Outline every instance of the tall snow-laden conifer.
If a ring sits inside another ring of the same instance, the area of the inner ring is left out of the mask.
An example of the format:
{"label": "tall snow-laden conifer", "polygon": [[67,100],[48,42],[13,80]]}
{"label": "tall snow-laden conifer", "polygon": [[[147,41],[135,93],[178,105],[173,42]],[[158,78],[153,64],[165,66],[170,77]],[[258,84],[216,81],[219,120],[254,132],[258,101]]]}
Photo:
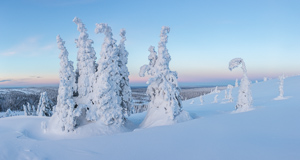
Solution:
{"label": "tall snow-laden conifer", "polygon": [[99,120],[106,125],[120,125],[124,124],[125,120],[124,116],[122,112],[120,93],[120,81],[121,75],[120,77],[119,56],[118,58],[119,50],[117,44],[116,46],[116,41],[112,37],[112,31],[110,27],[106,24],[101,23],[96,25],[95,33],[104,33],[105,35],[104,41],[102,47],[100,54],[100,58],[98,62],[98,70],[95,75],[95,80],[93,86],[94,87],[93,102],[94,107],[87,112],[87,120]]}
{"label": "tall snow-laden conifer", "polygon": [[[150,97],[151,102],[149,102],[147,115],[143,122],[142,121],[141,127],[149,127],[159,125],[164,125],[173,123],[175,121],[176,117],[180,115],[182,111],[182,104],[180,96],[180,89],[178,85],[177,78],[177,72],[169,70],[169,63],[171,58],[166,47],[166,43],[168,42],[168,34],[171,28],[163,26],[161,30],[160,39],[158,46],[158,55],[155,51],[153,46],[149,47],[150,55],[148,56],[149,64],[142,66],[139,73],[141,77],[145,76],[145,72],[152,77],[147,82],[149,85],[147,89],[147,93]],[[165,124],[160,124],[163,120]]]}
{"label": "tall snow-laden conifer", "polygon": [[74,112],[75,108],[75,103],[73,99],[73,92],[76,91],[77,87],[75,81],[75,76],[74,71],[73,62],[68,60],[68,52],[65,47],[64,44],[65,42],[59,37],[61,36],[57,36],[57,40],[58,48],[59,48],[61,52],[59,56],[60,60],[60,71],[59,73],[60,81],[59,85],[57,101],[56,110],[53,116],[51,117],[57,119],[58,124],[54,125],[58,127],[63,131],[64,131],[68,132],[73,130],[76,125],[75,114]]}
{"label": "tall snow-laden conifer", "polygon": [[241,67],[243,71],[243,78],[241,79],[239,92],[237,104],[235,108],[240,111],[249,111],[247,110],[251,109],[252,101],[252,97],[250,87],[251,82],[249,80],[247,76],[247,70],[244,62],[243,59],[239,58],[234,58],[236,59],[232,59],[229,63],[229,70],[231,70],[237,67],[241,64]]}
{"label": "tall snow-laden conifer", "polygon": [[125,50],[125,46],[126,36],[125,38],[126,30],[121,28],[120,35],[123,38],[120,40],[119,49],[119,55],[118,53],[119,58],[120,76],[120,87],[121,105],[123,113],[124,114],[130,115],[130,111],[132,103],[131,89],[129,85],[129,80],[128,75],[129,77],[129,72],[127,67],[128,57],[128,53],[126,49]]}
{"label": "tall snow-laden conifer", "polygon": [[77,29],[80,33],[79,37],[75,40],[76,46],[78,49],[77,55],[77,59],[78,63],[77,64],[77,68],[79,73],[78,82],[78,93],[79,99],[81,99],[84,101],[81,103],[85,103],[88,104],[90,100],[90,95],[93,91],[93,87],[92,86],[94,74],[96,69],[95,68],[95,62],[96,58],[94,48],[92,47],[93,41],[94,40],[89,39],[89,36],[85,27],[85,26],[79,18],[75,17],[72,21],[78,25]]}
{"label": "tall snow-laden conifer", "polygon": [[40,116],[52,116],[52,112],[51,109],[54,105],[54,103],[48,98],[47,93],[48,92],[42,92],[40,96],[39,103],[37,109],[37,115]]}

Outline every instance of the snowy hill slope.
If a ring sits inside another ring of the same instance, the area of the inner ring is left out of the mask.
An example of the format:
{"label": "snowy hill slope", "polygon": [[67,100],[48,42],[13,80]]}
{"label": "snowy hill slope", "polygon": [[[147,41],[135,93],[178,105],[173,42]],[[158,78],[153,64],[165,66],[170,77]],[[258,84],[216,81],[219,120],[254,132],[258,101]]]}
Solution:
{"label": "snowy hill slope", "polygon": [[[122,159],[153,159],[157,160],[164,159],[171,159],[175,160],[180,159],[230,160],[277,159],[300,159],[300,130],[299,126],[300,118],[300,76],[287,78],[284,82],[284,89],[286,100],[275,101],[274,98],[279,95],[278,87],[279,83],[278,79],[268,81],[255,84],[251,86],[254,110],[248,112],[238,113],[233,113],[239,88],[233,88],[234,103],[223,103],[224,91],[220,92],[218,98],[220,103],[212,103],[216,94],[212,94],[204,96],[204,105],[200,105],[199,97],[184,102],[184,110],[188,111],[194,119],[189,121],[168,126],[164,126],[142,129],[137,128],[147,113],[135,114],[129,117],[130,123],[124,128],[118,129],[106,127],[96,123],[92,123],[83,127],[78,129],[77,132],[69,134],[59,134],[49,131],[45,133],[41,127],[41,123],[49,118],[19,116],[0,119],[0,159],[102,159],[104,160],[113,159],[117,160]],[[195,102],[190,104],[191,100]]]}

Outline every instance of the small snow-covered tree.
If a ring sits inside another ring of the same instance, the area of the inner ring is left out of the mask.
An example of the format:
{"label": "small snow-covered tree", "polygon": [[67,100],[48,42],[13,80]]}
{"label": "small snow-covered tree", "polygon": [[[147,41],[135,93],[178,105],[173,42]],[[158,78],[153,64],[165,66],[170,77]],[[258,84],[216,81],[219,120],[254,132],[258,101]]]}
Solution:
{"label": "small snow-covered tree", "polygon": [[200,96],[199,99],[200,97],[200,102],[201,104],[199,105],[203,105],[204,99],[203,101],[203,96],[201,94]]}
{"label": "small snow-covered tree", "polygon": [[39,103],[37,109],[37,115],[40,116],[52,116],[52,110],[51,112],[53,105],[54,107],[54,103],[48,98],[47,93],[48,92],[42,92],[40,96]]}
{"label": "small snow-covered tree", "polygon": [[233,86],[231,85],[229,85],[227,86],[228,92],[227,98],[229,102],[233,102],[232,92]]}
{"label": "small snow-covered tree", "polygon": [[235,83],[235,87],[238,87],[239,86],[238,81],[238,79],[236,79]]}
{"label": "small snow-covered tree", "polygon": [[25,116],[36,116],[37,114],[36,115],[36,110],[34,105],[30,105],[29,101],[28,103],[27,101],[27,106],[25,105],[23,105],[24,113]]}
{"label": "small snow-covered tree", "polygon": [[13,113],[12,112],[10,109],[11,108],[7,109],[7,110],[4,115],[4,117],[11,117]]}
{"label": "small snow-covered tree", "polygon": [[120,35],[123,38],[120,40],[119,49],[119,55],[118,53],[119,58],[120,76],[120,84],[119,82],[120,88],[120,93],[119,93],[121,97],[121,105],[123,114],[127,114],[129,116],[131,111],[130,111],[132,103],[131,89],[129,85],[129,72],[127,67],[128,57],[128,53],[126,49],[125,48],[126,34],[126,30],[121,28]]}
{"label": "small snow-covered tree", "polygon": [[87,116],[88,120],[99,120],[106,125],[121,125],[125,123],[125,118],[123,113],[123,109],[121,105],[120,86],[121,73],[119,65],[119,50],[115,40],[112,37],[112,32],[111,28],[107,24],[101,23],[96,25],[95,33],[104,33],[105,35],[104,41],[102,47],[100,54],[100,58],[98,62],[98,70],[95,75],[95,80],[93,86],[94,87],[93,102],[94,106],[93,110],[89,110]]}
{"label": "small snow-covered tree", "polygon": [[213,92],[214,93],[220,93],[220,90],[218,90],[218,86],[216,86]]}
{"label": "small snow-covered tree", "polygon": [[285,76],[284,75],[280,75],[282,76],[279,76],[279,82],[280,80],[279,87],[279,95],[276,99],[275,97],[275,100],[280,100],[285,99],[283,95],[284,95],[284,89],[283,91],[284,86],[283,88]]}
{"label": "small snow-covered tree", "polygon": [[218,103],[218,97],[217,99],[218,95],[215,95],[213,103]]}
{"label": "small snow-covered tree", "polygon": [[247,76],[247,70],[244,62],[243,59],[239,58],[234,58],[236,59],[232,59],[229,63],[229,70],[231,70],[241,65],[241,67],[243,71],[243,77],[241,80],[239,92],[237,104],[235,108],[240,111],[246,111],[250,109],[252,104],[252,97],[250,87],[251,82],[249,80]]}
{"label": "small snow-covered tree", "polygon": [[191,100],[190,104],[194,104],[194,100]]}
{"label": "small snow-covered tree", "polygon": [[93,77],[96,69],[95,68],[95,62],[96,58],[94,48],[92,47],[93,41],[94,40],[89,39],[89,36],[85,27],[85,26],[79,18],[75,17],[72,21],[77,24],[78,28],[77,29],[80,33],[79,37],[75,41],[77,49],[78,47],[77,58],[77,68],[79,73],[78,82],[78,98],[85,102],[79,102],[88,104],[90,100],[89,95],[93,92],[92,87],[93,81]]}
{"label": "small snow-covered tree", "polygon": [[284,82],[285,76],[283,75],[281,76],[279,76],[280,83],[279,87],[279,91],[280,93],[279,97],[283,97],[284,92],[283,89]]}
{"label": "small snow-covered tree", "polygon": [[76,105],[73,99],[73,92],[76,91],[77,85],[76,87],[75,80],[75,75],[74,71],[73,62],[68,60],[68,52],[64,45],[65,42],[59,37],[61,36],[57,36],[57,41],[58,47],[60,50],[60,56],[59,54],[60,62],[60,70],[59,74],[60,80],[58,92],[57,103],[54,114],[51,118],[52,119],[57,119],[58,124],[54,124],[56,126],[63,131],[70,132],[68,131],[73,131],[76,125],[76,121],[75,106]]}
{"label": "small snow-covered tree", "polygon": [[228,95],[227,90],[225,90],[224,97],[224,99],[228,99]]}
{"label": "small snow-covered tree", "polygon": [[[173,123],[176,117],[182,114],[182,104],[180,94],[180,89],[178,85],[177,78],[177,72],[169,70],[169,63],[171,58],[166,47],[166,43],[168,42],[168,34],[171,28],[163,26],[161,30],[160,39],[158,46],[158,55],[155,51],[153,46],[149,46],[150,55],[148,56],[149,64],[141,67],[139,75],[144,78],[145,74],[146,73],[152,77],[147,82],[149,85],[147,89],[147,93],[150,97],[150,102],[149,102],[147,115],[141,125],[143,127],[148,127],[152,126],[169,124]],[[160,124],[164,122],[166,124]]]}
{"label": "small snow-covered tree", "polygon": [[264,77],[263,80],[265,82],[269,79],[266,77]]}
{"label": "small snow-covered tree", "polygon": [[23,105],[24,115],[27,116],[29,115],[28,110],[26,105]]}

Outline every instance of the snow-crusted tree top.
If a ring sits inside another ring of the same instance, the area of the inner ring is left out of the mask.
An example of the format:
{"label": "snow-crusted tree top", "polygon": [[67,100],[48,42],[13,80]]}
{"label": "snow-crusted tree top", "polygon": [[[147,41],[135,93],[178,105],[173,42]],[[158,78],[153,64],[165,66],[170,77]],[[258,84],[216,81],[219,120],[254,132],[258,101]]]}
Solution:
{"label": "snow-crusted tree top", "polygon": [[100,33],[104,33],[106,37],[112,37],[112,30],[110,26],[107,25],[109,24],[102,23],[98,24],[100,23],[96,23],[95,33],[97,34]]}
{"label": "snow-crusted tree top", "polygon": [[279,78],[280,80],[284,80],[286,78],[284,74],[282,75],[280,75]]}
{"label": "snow-crusted tree top", "polygon": [[122,39],[121,39],[120,43],[124,43],[126,40],[126,30],[125,29],[121,29],[120,31],[120,35]]}
{"label": "snow-crusted tree top", "polygon": [[57,43],[58,47],[61,51],[61,55],[60,53],[59,58],[63,58],[61,57],[66,56],[67,58],[68,54],[68,53],[64,45],[65,43],[66,42],[62,40],[59,34],[56,38],[57,39]]}
{"label": "snow-crusted tree top", "polygon": [[227,89],[232,89],[233,87],[233,86],[229,84],[227,87]]}
{"label": "snow-crusted tree top", "polygon": [[77,17],[76,16],[73,20],[74,23],[77,24],[78,27],[77,28],[78,31],[81,32],[85,32],[88,30],[84,27],[86,26],[82,23],[81,19],[80,19]]}
{"label": "snow-crusted tree top", "polygon": [[160,41],[158,45],[158,57],[161,57],[159,58],[158,59],[158,66],[160,71],[167,70],[169,69],[169,63],[171,59],[170,55],[169,55],[167,47],[166,49],[166,44],[168,41],[168,35],[166,35],[170,32],[170,28],[166,26],[163,26],[161,30],[160,39]]}
{"label": "snow-crusted tree top", "polygon": [[73,20],[74,23],[78,26],[77,29],[80,33],[79,39],[76,39],[75,41],[77,49],[78,48],[82,47],[87,48],[88,48],[86,52],[88,52],[92,58],[92,59],[96,59],[94,55],[95,55],[94,50],[91,46],[94,42],[92,41],[94,40],[88,39],[89,35],[88,36],[87,29],[86,30],[85,26],[82,22],[78,17],[75,17]]}
{"label": "snow-crusted tree top", "polygon": [[248,73],[247,72],[245,64],[242,58],[236,58],[232,59],[229,63],[229,70],[231,71],[235,68],[239,66],[241,64],[242,64],[241,68],[242,68],[244,74]]}
{"label": "snow-crusted tree top", "polygon": [[[163,26],[161,30],[160,38],[160,42],[158,44],[158,54],[155,50],[155,48],[154,46],[150,46],[148,50],[150,53],[150,55],[148,57],[149,61],[149,65],[143,65],[140,69],[139,75],[142,77],[144,77],[146,72],[149,75],[154,76],[154,75],[159,73],[160,72],[168,72],[170,71],[169,67],[169,63],[171,59],[167,49],[166,44],[168,41],[168,35],[166,35],[170,32],[170,28],[165,26]],[[176,74],[175,71],[174,74]]]}

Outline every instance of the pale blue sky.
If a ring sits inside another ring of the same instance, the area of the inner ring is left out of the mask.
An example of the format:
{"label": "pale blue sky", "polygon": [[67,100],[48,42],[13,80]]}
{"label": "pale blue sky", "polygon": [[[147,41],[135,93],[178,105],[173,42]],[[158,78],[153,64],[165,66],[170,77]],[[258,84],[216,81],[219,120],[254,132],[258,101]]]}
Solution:
{"label": "pale blue sky", "polygon": [[124,27],[127,31],[127,38],[126,47],[129,53],[129,63],[130,79],[133,84],[144,84],[145,80],[138,77],[139,67],[148,62],[148,48],[151,44],[157,47],[161,27],[165,25],[170,27],[169,42],[167,46],[172,58],[170,68],[178,72],[180,82],[191,82],[199,84],[222,84],[233,83],[235,79],[241,77],[241,70],[237,69],[230,72],[228,68],[228,62],[233,58],[240,57],[244,59],[248,70],[249,76],[252,80],[260,80],[264,77],[276,77],[281,74],[291,75],[300,74],[300,10],[300,1],[256,0],[243,1],[187,0],[183,1],[171,0],[132,1],[96,0],[12,0],[0,2],[0,45],[0,87],[11,86],[21,86],[52,85],[58,83],[59,61],[58,57],[59,51],[56,44],[56,35],[60,34],[66,42],[66,46],[70,54],[70,59],[76,63],[77,50],[74,41],[79,35],[77,27],[72,21],[75,16],[80,17],[87,27],[90,38],[94,40],[94,46],[98,58],[104,36],[94,34],[95,23],[107,23],[112,27],[115,39],[119,40],[119,30]]}

